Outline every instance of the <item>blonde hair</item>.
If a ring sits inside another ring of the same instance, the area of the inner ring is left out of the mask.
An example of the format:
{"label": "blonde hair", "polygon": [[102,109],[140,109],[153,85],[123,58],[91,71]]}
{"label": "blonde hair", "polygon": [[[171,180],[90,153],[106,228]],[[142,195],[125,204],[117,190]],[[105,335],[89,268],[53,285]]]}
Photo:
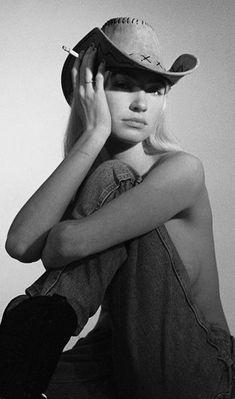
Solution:
{"label": "blonde hair", "polygon": [[182,149],[177,139],[173,134],[167,127],[165,110],[164,110],[161,115],[159,119],[159,120],[155,133],[151,135],[145,140],[143,142],[143,146],[145,153],[149,154],[150,155],[159,154],[172,151],[181,151]]}
{"label": "blonde hair", "polygon": [[[165,94],[165,99],[163,109],[156,130],[154,134],[149,136],[142,144],[145,152],[151,155],[163,153],[171,151],[178,151],[182,150],[181,146],[176,138],[168,129],[166,125],[166,116],[165,112],[166,100],[166,95],[170,87],[166,84]],[[83,123],[79,113],[80,104],[79,104],[72,100],[71,110],[69,119],[64,139],[64,157],[66,157],[76,142],[84,131]],[[95,162],[95,168],[101,163],[111,158],[110,157],[105,147],[104,147],[98,156]]]}

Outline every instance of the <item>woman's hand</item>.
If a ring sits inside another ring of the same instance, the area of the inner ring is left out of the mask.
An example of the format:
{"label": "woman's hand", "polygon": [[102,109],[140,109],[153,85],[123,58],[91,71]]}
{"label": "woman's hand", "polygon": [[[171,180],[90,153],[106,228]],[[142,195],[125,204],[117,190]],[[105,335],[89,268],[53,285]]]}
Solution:
{"label": "woman's hand", "polygon": [[104,89],[105,62],[101,62],[98,68],[97,75],[93,77],[94,62],[96,54],[96,48],[91,45],[87,50],[80,53],[74,64],[72,71],[72,77],[74,88],[74,99],[83,123],[84,125],[84,131],[93,131],[98,130],[100,134],[104,134],[107,139],[111,132],[111,117]]}

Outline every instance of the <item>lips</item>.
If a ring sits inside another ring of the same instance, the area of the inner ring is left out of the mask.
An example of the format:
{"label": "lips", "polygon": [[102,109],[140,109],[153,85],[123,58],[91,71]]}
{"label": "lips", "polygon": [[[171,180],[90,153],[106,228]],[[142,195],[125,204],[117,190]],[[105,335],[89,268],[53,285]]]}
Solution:
{"label": "lips", "polygon": [[136,118],[131,118],[129,119],[122,119],[126,122],[135,123],[145,125],[147,125],[147,123],[144,119]]}

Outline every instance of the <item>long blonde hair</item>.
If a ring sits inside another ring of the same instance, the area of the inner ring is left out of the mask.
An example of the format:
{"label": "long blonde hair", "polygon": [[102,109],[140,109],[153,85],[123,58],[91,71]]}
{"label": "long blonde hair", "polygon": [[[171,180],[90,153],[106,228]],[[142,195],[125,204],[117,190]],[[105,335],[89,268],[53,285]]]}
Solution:
{"label": "long blonde hair", "polygon": [[160,116],[156,130],[154,134],[150,135],[147,139],[142,142],[145,153],[152,155],[165,153],[171,151],[181,151],[182,149],[177,139],[169,129],[167,126],[165,109]]}

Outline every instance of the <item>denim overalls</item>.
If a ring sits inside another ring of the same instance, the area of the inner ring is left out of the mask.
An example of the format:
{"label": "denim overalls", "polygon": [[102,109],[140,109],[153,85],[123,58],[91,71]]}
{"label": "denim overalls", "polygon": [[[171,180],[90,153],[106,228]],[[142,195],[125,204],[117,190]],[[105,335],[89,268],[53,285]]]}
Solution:
{"label": "denim overalls", "polygon": [[[51,295],[55,293],[65,296],[76,311],[78,322],[77,335],[102,303],[101,316],[96,327],[84,338],[79,339],[74,348],[63,353],[47,392],[49,399],[157,399],[230,399],[235,397],[233,364],[235,357],[234,337],[224,330],[209,323],[193,301],[190,289],[190,280],[186,269],[164,225],[161,225],[152,231],[137,238],[71,264],[60,270],[47,271],[30,287],[26,290],[27,295]],[[91,214],[111,200],[142,181],[141,177],[136,175],[129,166],[118,161],[107,161],[101,165],[86,179],[81,188],[71,217],[77,218]]]}

